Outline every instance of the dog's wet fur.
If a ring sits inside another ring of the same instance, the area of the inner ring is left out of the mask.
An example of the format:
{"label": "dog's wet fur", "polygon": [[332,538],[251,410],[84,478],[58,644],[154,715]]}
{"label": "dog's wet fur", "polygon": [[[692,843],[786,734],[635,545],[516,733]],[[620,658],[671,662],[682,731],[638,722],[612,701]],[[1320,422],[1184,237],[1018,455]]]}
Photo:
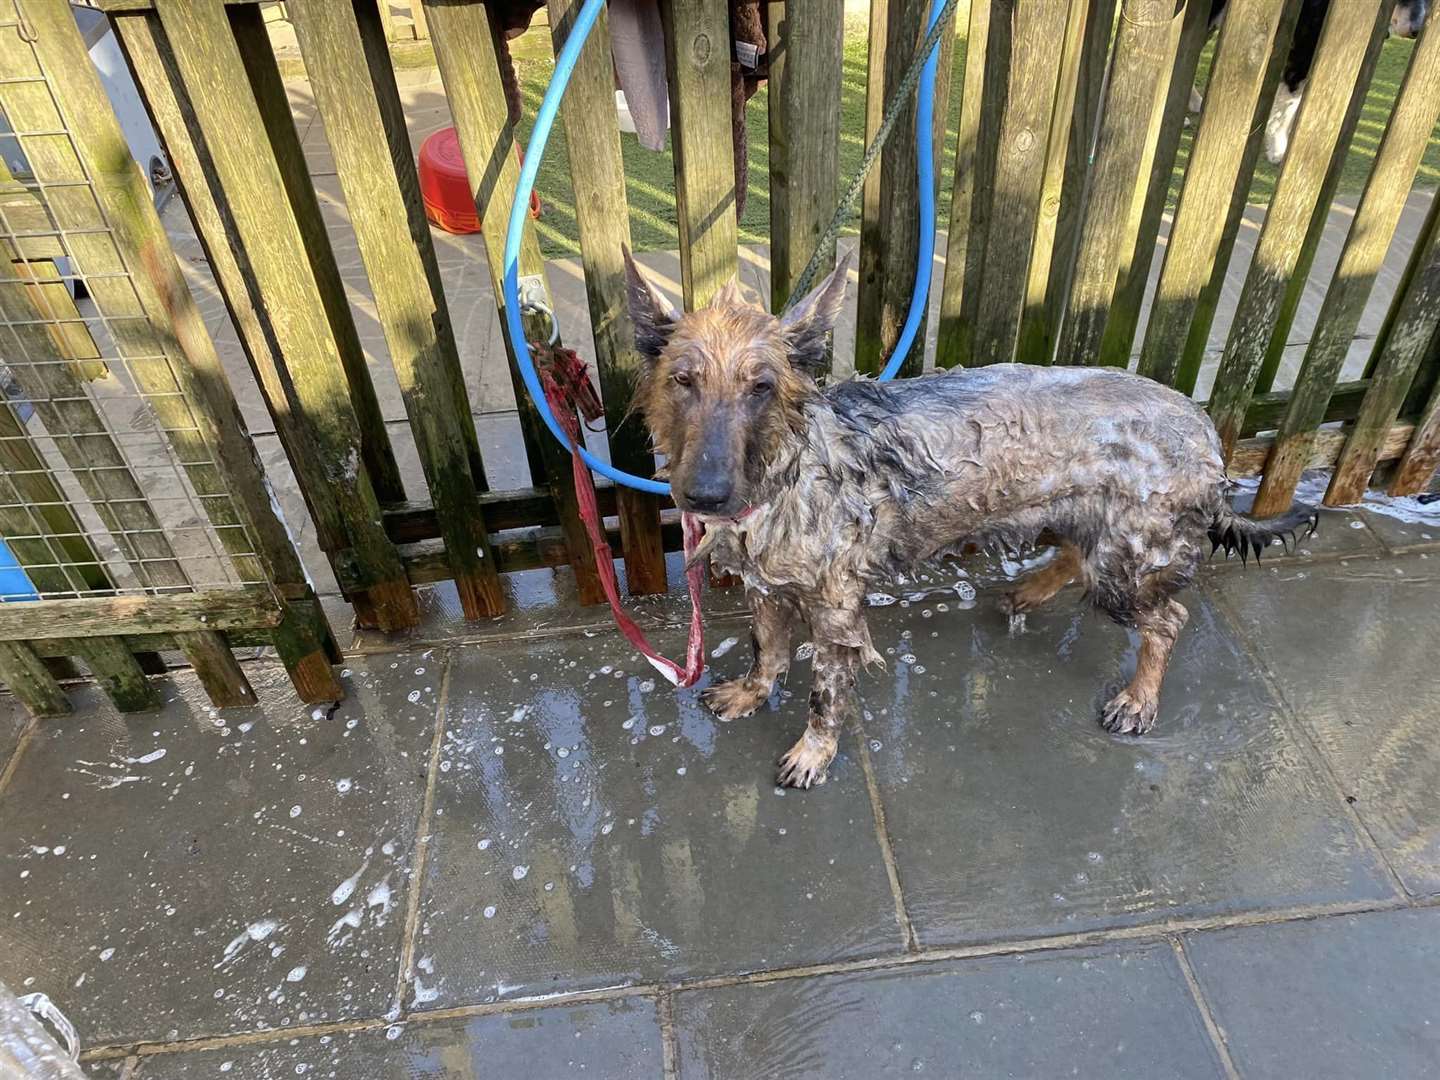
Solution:
{"label": "dog's wet fur", "polygon": [[765,703],[790,664],[792,628],[806,622],[815,648],[807,731],[780,761],[779,783],[803,788],[823,782],[842,728],[857,710],[856,669],[881,659],[872,646],[864,615],[865,593],[972,545],[1017,550],[1051,539],[1059,552],[1001,600],[1014,622],[1078,579],[1095,605],[1141,636],[1136,675],[1102,710],[1101,723],[1110,732],[1141,735],[1154,725],[1168,655],[1189,616],[1174,597],[1190,583],[1202,559],[1218,547],[1245,555],[1316,522],[1308,507],[1261,523],[1231,511],[1219,440],[1207,415],[1189,398],[1147,379],[1115,369],[999,364],[886,383],[857,378],[822,388],[816,382],[844,296],[848,262],[781,318],[747,302],[733,282],[703,310],[679,316],[642,275],[627,252],[628,297],[638,348],[648,362],[636,398],[667,467],[675,501],[681,510],[704,517],[707,533],[700,549],[719,570],[742,577],[753,616],[754,662],[746,677],[709,687],[702,699],[721,718],[746,717]]}

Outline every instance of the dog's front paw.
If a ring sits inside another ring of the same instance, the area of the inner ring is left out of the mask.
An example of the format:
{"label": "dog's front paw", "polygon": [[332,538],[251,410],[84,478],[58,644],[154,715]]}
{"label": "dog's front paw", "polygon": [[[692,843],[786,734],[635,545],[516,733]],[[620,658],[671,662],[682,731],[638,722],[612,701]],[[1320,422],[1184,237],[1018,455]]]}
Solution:
{"label": "dog's front paw", "polygon": [[759,709],[769,698],[772,687],[749,677],[745,677],[710,686],[700,694],[700,702],[722,719],[729,720],[749,716]]}
{"label": "dog's front paw", "polygon": [[778,785],[807,789],[814,785],[824,784],[827,777],[826,769],[837,753],[838,740],[832,736],[827,738],[808,729],[799,741],[781,758],[777,781]]}
{"label": "dog's front paw", "polygon": [[1141,735],[1150,731],[1154,726],[1158,709],[1158,701],[1152,697],[1142,698],[1127,688],[1119,693],[1105,705],[1101,718],[1101,726],[1111,733]]}

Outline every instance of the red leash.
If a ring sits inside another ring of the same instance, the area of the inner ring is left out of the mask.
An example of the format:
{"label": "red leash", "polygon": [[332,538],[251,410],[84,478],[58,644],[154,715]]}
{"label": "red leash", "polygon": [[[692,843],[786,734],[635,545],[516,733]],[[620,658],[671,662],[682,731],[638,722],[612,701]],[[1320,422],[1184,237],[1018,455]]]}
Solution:
{"label": "red leash", "polygon": [[602,587],[619,630],[665,678],[678,687],[692,686],[704,670],[703,633],[700,598],[703,569],[700,560],[690,561],[704,533],[703,525],[689,514],[682,514],[686,575],[691,605],[691,620],[684,668],[661,655],[649,643],[642,631],[621,605],[613,558],[604,532],[591,479],[579,452],[580,432],[576,409],[590,422],[603,417],[603,407],[590,380],[586,366],[574,350],[531,342],[546,398],[570,439],[573,471],[580,515],[592,545]]}

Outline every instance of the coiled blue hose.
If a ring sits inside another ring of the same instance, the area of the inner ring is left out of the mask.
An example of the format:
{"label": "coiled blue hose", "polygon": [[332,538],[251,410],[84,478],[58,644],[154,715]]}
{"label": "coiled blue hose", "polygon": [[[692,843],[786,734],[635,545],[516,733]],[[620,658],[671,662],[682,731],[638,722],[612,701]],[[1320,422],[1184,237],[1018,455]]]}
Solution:
{"label": "coiled blue hose", "polygon": [[[571,441],[550,408],[528,347],[518,292],[518,262],[521,236],[531,195],[558,109],[581,51],[606,0],[585,0],[557,59],[554,73],[538,111],[514,195],[505,238],[503,291],[507,329],[520,373],[542,419],[557,440],[568,448]],[[916,140],[921,232],[914,294],[899,340],[879,379],[892,379],[901,367],[925,318],[934,251],[935,211],[932,135],[935,79],[939,52],[933,49],[924,67],[917,97]],[[616,483],[655,495],[670,495],[670,485],[621,470],[595,456],[581,444],[578,448],[585,465]],[[945,4],[945,0],[932,0],[927,29],[932,28]]]}

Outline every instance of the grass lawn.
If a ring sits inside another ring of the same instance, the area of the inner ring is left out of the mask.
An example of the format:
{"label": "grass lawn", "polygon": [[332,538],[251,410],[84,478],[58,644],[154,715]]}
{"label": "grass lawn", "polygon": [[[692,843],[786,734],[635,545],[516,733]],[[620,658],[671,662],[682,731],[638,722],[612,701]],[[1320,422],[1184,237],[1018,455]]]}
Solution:
{"label": "grass lawn", "polygon": [[[654,153],[640,147],[634,135],[622,135],[633,241],[637,250],[674,249],[677,245],[672,159],[669,150]],[[1413,50],[1413,42],[1391,39],[1385,44],[1341,181],[1341,195],[1359,195]],[[561,124],[557,126],[539,175],[538,186],[545,210],[537,224],[546,256],[578,255],[569,162]],[[842,187],[858,166],[863,153],[867,39],[864,21],[852,18],[846,24],[842,94],[841,179]],[[763,88],[749,103],[750,178],[746,210],[740,225],[741,243],[767,243],[769,214],[766,93]],[[554,67],[548,30],[539,27],[511,43],[530,118],[541,101]],[[963,35],[954,49],[954,69],[943,168],[939,228],[947,228],[965,50]],[[1440,139],[1433,137],[1420,168],[1418,183],[1432,188],[1440,183]],[[1262,158],[1251,193],[1252,202],[1267,203],[1275,184],[1276,170]],[[1179,155],[1181,165],[1187,159],[1193,128],[1184,134]],[[1208,71],[1213,41],[1200,62],[1202,75]],[[849,231],[858,231],[858,216]],[[522,134],[528,138],[528,121]]]}

